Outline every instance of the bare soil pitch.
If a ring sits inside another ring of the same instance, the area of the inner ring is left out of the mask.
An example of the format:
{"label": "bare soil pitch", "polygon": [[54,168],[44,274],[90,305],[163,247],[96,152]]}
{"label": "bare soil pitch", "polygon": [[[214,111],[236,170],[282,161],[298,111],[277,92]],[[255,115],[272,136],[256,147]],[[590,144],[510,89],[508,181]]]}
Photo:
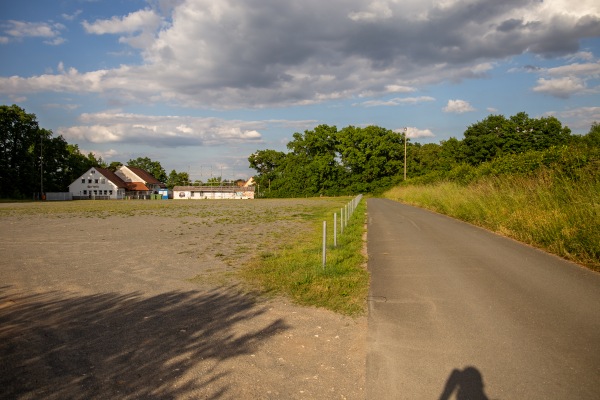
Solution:
{"label": "bare soil pitch", "polygon": [[346,399],[365,398],[366,317],[347,318],[325,310],[295,306],[284,299],[266,300],[247,293],[231,275],[247,258],[274,248],[282,237],[308,228],[301,215],[310,212],[310,201],[241,201],[185,202],[183,207],[125,212],[99,211],[75,204],[70,211],[53,212],[53,203],[0,204],[0,389],[0,398],[21,399],[143,399]]}

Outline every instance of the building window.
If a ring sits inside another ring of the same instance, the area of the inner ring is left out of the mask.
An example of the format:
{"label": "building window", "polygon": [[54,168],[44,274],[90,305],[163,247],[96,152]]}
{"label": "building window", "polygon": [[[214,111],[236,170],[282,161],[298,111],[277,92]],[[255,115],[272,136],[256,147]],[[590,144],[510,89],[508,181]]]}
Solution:
{"label": "building window", "polygon": [[99,179],[95,179],[95,182],[93,183],[98,184],[99,183]]}
{"label": "building window", "polygon": [[94,190],[94,195],[97,195],[97,190]]}
{"label": "building window", "polygon": [[92,183],[92,179],[88,179],[88,183],[91,184]]}
{"label": "building window", "polygon": [[95,170],[92,170],[91,173],[94,174],[95,174]]}
{"label": "building window", "polygon": [[107,195],[107,190],[104,190],[104,195]]}
{"label": "building window", "polygon": [[101,179],[101,184],[105,184],[106,182],[106,180],[105,179]]}
{"label": "building window", "polygon": [[81,179],[81,183],[85,184],[85,179]]}
{"label": "building window", "polygon": [[111,195],[113,195],[113,190],[109,190],[109,195],[113,196]]}
{"label": "building window", "polygon": [[83,194],[86,195],[87,195],[87,190],[83,190]]}

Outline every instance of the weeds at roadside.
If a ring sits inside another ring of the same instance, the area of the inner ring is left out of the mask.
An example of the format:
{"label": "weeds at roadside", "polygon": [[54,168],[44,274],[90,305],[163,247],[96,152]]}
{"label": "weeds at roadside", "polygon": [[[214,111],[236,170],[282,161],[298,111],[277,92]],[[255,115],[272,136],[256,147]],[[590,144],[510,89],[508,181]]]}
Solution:
{"label": "weeds at roadside", "polygon": [[385,193],[384,197],[426,208],[458,218],[542,249],[600,272],[600,177],[597,171],[598,164],[593,164],[586,168],[578,169],[576,178],[558,169],[540,168],[534,174],[489,176],[481,178],[466,185],[447,181],[424,185],[414,185],[397,187]]}
{"label": "weeds at roadside", "polygon": [[300,305],[323,307],[347,315],[361,315],[365,312],[369,279],[365,264],[366,260],[362,252],[364,244],[363,240],[364,222],[366,208],[364,200],[360,204],[340,239],[337,247],[333,247],[331,239],[327,245],[327,261],[324,268],[321,261],[322,232],[321,228],[323,219],[330,219],[333,212],[339,210],[338,206],[311,216],[314,234],[304,237],[296,237],[293,245],[287,244],[274,251],[263,251],[240,273],[245,279],[263,289],[264,293],[275,295],[286,295]]}

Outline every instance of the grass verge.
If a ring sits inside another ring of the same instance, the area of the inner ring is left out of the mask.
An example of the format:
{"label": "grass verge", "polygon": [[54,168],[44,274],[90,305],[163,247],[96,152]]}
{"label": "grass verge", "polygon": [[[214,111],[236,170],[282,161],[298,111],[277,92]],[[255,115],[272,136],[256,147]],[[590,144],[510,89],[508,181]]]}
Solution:
{"label": "grass verge", "polygon": [[465,185],[459,183],[446,181],[425,185],[413,185],[394,188],[385,193],[384,197],[429,209],[466,221],[547,251],[600,272],[600,179],[596,169],[597,165],[593,164],[586,168],[578,170],[577,176],[556,169],[540,168],[533,174],[522,175],[514,174],[484,177]]}
{"label": "grass verge", "polygon": [[[342,235],[338,234],[337,247],[333,246],[332,214],[340,209],[330,209],[313,215],[311,223],[315,226],[312,233],[289,242],[276,251],[263,253],[252,261],[240,273],[244,279],[267,294],[288,296],[293,302],[301,305],[323,307],[342,314],[352,316],[364,315],[366,308],[366,300],[368,292],[369,276],[366,267],[366,256],[363,250],[365,244],[364,240],[366,201],[361,201],[349,221]],[[327,257],[325,268],[322,264],[322,221],[329,221],[328,225],[326,253]]]}

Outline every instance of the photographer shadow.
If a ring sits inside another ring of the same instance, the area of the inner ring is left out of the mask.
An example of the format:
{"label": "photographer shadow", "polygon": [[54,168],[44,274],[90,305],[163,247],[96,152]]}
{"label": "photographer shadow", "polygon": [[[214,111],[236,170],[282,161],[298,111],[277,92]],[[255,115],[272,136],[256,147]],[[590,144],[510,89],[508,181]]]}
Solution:
{"label": "photographer shadow", "polygon": [[448,400],[455,391],[456,389],[456,400],[489,400],[484,391],[484,385],[482,375],[478,369],[469,365],[463,370],[454,369],[448,378],[443,392],[439,398],[439,400]]}

